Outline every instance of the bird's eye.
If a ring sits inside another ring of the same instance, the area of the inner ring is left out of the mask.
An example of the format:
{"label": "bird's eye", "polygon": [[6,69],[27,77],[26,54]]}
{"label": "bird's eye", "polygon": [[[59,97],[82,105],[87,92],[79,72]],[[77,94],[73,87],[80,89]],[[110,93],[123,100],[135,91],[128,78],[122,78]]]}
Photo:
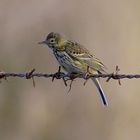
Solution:
{"label": "bird's eye", "polygon": [[55,39],[53,38],[51,38],[50,41],[50,43],[55,43]]}

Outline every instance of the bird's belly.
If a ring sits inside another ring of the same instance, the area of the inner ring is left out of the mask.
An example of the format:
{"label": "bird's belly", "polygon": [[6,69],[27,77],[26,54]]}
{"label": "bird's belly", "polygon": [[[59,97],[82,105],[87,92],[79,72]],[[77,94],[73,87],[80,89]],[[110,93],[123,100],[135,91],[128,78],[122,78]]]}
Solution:
{"label": "bird's belly", "polygon": [[75,65],[75,63],[73,59],[65,52],[56,52],[58,53],[54,53],[56,58],[59,63],[63,68],[64,70],[71,73],[72,72],[78,73],[81,72],[80,67],[77,66],[79,65]]}

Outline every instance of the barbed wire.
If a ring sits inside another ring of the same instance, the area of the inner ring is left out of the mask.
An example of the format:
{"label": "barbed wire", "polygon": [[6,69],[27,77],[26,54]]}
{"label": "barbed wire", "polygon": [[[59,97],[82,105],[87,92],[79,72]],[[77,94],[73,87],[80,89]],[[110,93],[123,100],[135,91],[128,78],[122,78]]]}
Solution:
{"label": "barbed wire", "polygon": [[97,78],[107,78],[118,79],[122,79],[126,78],[130,79],[135,78],[140,78],[140,74],[112,74],[114,73],[108,74],[97,74],[91,75],[93,74],[87,75],[85,78],[85,74],[68,74],[61,72],[58,74],[58,72],[56,76],[56,73],[52,74],[40,73],[35,73],[29,74],[28,72],[26,73],[22,73],[6,72],[0,72],[0,79],[5,78],[12,77],[16,77],[29,79],[33,77],[42,77],[46,78],[55,77],[57,79],[66,78],[64,77],[70,78],[74,76],[76,78],[82,78],[87,79],[92,77]]}
{"label": "barbed wire", "polygon": [[5,79],[6,81],[8,77],[15,77],[28,79],[32,79],[33,81],[33,85],[35,88],[35,82],[34,77],[41,77],[48,78],[52,78],[52,81],[54,81],[54,79],[63,79],[65,86],[67,86],[67,81],[70,80],[71,80],[70,87],[71,90],[71,86],[74,79],[78,78],[82,78],[86,80],[84,83],[84,85],[85,85],[88,79],[92,77],[97,78],[107,78],[106,82],[110,81],[110,79],[118,80],[120,86],[121,84],[120,79],[128,78],[126,79],[140,78],[140,74],[118,74],[118,73],[120,70],[117,65],[116,68],[115,72],[108,74],[88,74],[84,73],[86,74],[80,73],[67,73],[61,72],[61,67],[59,67],[58,71],[56,73],[50,74],[45,73],[35,72],[35,69],[32,69],[31,71],[23,73],[8,72],[0,71],[0,79]]}

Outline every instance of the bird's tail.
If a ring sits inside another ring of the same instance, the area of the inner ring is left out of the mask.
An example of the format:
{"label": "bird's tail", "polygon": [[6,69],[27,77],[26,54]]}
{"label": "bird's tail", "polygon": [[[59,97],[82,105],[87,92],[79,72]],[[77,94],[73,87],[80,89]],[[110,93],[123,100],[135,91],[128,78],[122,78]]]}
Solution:
{"label": "bird's tail", "polygon": [[106,97],[103,91],[99,82],[97,78],[91,78],[95,84],[98,91],[100,95],[102,102],[106,107],[108,104]]}

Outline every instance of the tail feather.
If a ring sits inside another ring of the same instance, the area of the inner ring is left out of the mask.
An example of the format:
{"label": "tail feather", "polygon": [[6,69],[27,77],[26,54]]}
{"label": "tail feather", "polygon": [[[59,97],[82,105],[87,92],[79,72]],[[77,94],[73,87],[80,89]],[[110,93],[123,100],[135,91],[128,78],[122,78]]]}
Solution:
{"label": "tail feather", "polygon": [[97,78],[91,78],[95,84],[98,91],[100,95],[102,102],[106,107],[108,104],[106,97],[103,91],[99,82]]}

